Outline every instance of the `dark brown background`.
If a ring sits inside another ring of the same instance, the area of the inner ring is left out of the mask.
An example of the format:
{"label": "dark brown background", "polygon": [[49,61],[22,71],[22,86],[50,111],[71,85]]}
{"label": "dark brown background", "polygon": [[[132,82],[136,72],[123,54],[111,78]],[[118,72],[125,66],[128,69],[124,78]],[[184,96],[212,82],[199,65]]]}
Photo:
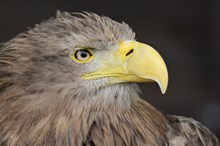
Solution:
{"label": "dark brown background", "polygon": [[155,0],[123,1],[122,0],[114,1],[94,0],[80,1],[50,0],[52,1],[30,0],[24,1],[8,1],[0,2],[0,42],[5,42],[12,38],[17,34],[24,31],[38,23],[54,15],[57,9],[69,11],[92,11],[102,15],[106,15],[120,22],[125,21],[131,26],[136,33],[139,41],[147,43],[157,49],[165,59],[168,67],[170,80],[168,89],[165,95],[161,94],[156,84],[142,84],[141,87],[143,91],[143,97],[161,110],[167,113],[188,116],[192,117],[200,121],[220,137],[220,76],[219,78],[220,70],[219,62],[220,54],[220,0],[211,0],[204,2],[201,0],[163,0],[159,1]]}

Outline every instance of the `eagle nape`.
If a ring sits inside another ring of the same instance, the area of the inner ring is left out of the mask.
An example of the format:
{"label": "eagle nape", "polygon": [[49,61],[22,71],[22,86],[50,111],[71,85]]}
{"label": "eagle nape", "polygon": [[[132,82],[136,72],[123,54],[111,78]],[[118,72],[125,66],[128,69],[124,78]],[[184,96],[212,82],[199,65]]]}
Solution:
{"label": "eagle nape", "polygon": [[220,146],[219,141],[211,131],[200,123],[190,118],[172,115],[168,115],[158,110],[140,97],[140,92],[136,82],[157,82],[163,94],[166,90],[168,85],[168,73],[166,65],[159,53],[147,44],[141,43],[135,40],[135,34],[131,28],[125,23],[119,23],[107,17],[88,12],[78,13],[71,13],[58,11],[55,17],[43,22],[31,29],[18,35],[3,45],[0,50],[0,146],[22,146],[26,145],[37,146],[53,146],[58,145],[67,146],[67,145],[76,146],[177,146],[191,145]]}

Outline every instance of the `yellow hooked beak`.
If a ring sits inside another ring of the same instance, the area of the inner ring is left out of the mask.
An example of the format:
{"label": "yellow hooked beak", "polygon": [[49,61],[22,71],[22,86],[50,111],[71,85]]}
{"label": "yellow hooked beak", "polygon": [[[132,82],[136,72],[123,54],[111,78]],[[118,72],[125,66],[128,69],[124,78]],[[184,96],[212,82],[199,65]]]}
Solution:
{"label": "yellow hooked beak", "polygon": [[145,44],[134,41],[121,41],[119,48],[114,50],[109,51],[109,54],[113,53],[111,59],[104,59],[102,65],[100,69],[94,72],[90,73],[84,75],[83,78],[88,80],[92,79],[96,79],[105,77],[109,77],[109,84],[113,84],[123,82],[147,82],[154,81],[158,83],[163,94],[165,93],[168,85],[168,74],[166,66],[162,58],[156,50],[155,50],[151,47]]}

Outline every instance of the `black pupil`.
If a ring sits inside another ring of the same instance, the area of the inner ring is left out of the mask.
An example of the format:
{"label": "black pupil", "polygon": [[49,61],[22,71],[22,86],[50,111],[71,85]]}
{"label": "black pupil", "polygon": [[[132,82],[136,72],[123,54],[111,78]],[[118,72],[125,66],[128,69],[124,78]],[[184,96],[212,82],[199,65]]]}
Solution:
{"label": "black pupil", "polygon": [[81,54],[79,55],[83,58],[86,58],[88,54],[87,51],[80,51]]}

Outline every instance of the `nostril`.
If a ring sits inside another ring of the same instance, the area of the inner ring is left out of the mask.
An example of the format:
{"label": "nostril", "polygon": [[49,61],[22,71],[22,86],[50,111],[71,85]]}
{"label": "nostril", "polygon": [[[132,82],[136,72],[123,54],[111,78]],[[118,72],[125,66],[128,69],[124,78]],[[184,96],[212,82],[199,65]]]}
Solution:
{"label": "nostril", "polygon": [[127,56],[131,54],[131,52],[132,54],[134,50],[132,49],[124,56]]}

